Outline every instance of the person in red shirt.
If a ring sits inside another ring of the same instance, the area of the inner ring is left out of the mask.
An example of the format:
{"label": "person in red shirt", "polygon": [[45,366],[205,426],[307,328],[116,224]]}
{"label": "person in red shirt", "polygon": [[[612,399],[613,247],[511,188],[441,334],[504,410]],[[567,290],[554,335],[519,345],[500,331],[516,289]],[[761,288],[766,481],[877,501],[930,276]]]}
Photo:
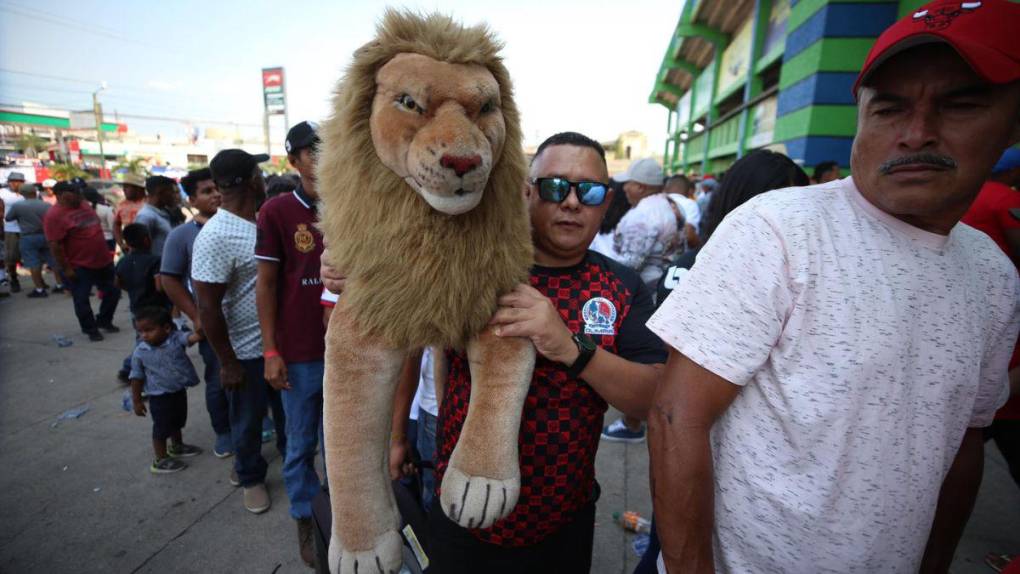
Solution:
{"label": "person in red shirt", "polygon": [[[961,221],[989,235],[1016,265],[1020,265],[1020,189],[1020,149],[1008,148],[993,168],[991,177],[983,186],[975,200]],[[993,440],[1007,462],[1010,472],[1016,484],[1020,487],[1020,395],[1015,394],[997,413],[993,424],[984,430],[985,440]],[[1020,342],[1018,342],[1010,362],[1011,379],[1015,379],[1020,368]]]}
{"label": "person in red shirt", "polygon": [[[112,258],[107,248],[99,218],[82,196],[84,182],[64,182],[57,183],[54,190],[59,202],[47,211],[43,224],[44,232],[54,258],[73,296],[74,310],[83,333],[87,334],[91,341],[103,341],[100,329],[110,332],[120,331],[111,323],[120,297],[120,289],[114,285],[114,270]],[[93,286],[104,293],[98,318],[93,313],[89,298]]]}
{"label": "person in red shirt", "polygon": [[322,288],[319,273],[323,241],[317,226],[317,195],[315,175],[315,148],[319,142],[314,123],[301,122],[290,129],[286,141],[288,160],[300,175],[301,183],[294,191],[271,198],[258,213],[255,256],[258,261],[256,296],[263,346],[265,378],[275,389],[280,390],[287,423],[287,446],[282,472],[290,504],[290,514],[297,521],[300,556],[311,567],[315,560],[311,501],[322,489],[314,464],[315,453],[322,436],[324,353],[325,330],[320,303]]}
{"label": "person in red shirt", "polygon": [[1020,189],[1020,148],[1008,148],[993,168],[992,174],[982,187],[978,196],[962,219],[963,222],[988,234],[1013,261],[1015,265],[1020,265]]}

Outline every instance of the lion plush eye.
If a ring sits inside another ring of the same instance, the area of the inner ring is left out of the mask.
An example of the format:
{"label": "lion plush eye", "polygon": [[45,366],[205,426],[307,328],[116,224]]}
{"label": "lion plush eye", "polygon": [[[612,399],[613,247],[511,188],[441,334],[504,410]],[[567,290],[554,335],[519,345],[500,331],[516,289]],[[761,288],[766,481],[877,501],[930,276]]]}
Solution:
{"label": "lion plush eye", "polygon": [[407,94],[401,94],[397,99],[397,103],[406,110],[415,112],[420,114],[424,113],[424,109],[418,104],[415,101],[412,97]]}
{"label": "lion plush eye", "polygon": [[495,111],[496,107],[494,100],[488,100],[480,109],[480,114],[487,114]]}

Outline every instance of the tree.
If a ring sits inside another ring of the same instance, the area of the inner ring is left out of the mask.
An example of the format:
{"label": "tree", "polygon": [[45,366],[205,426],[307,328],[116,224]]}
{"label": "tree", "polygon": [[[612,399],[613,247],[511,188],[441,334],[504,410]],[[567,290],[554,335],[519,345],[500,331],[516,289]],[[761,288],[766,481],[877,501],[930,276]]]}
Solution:
{"label": "tree", "polygon": [[38,152],[46,150],[48,146],[47,140],[30,132],[25,132],[18,139],[17,146],[18,150],[22,152],[29,157],[35,157]]}
{"label": "tree", "polygon": [[143,164],[144,160],[143,158],[136,158],[129,160],[125,159],[116,165],[113,171],[118,172],[123,169],[128,173],[141,176],[144,176],[146,171]]}
{"label": "tree", "polygon": [[70,180],[76,177],[85,178],[89,178],[90,174],[75,165],[66,163],[55,163],[48,166],[48,170],[51,176],[55,179],[62,181]]}

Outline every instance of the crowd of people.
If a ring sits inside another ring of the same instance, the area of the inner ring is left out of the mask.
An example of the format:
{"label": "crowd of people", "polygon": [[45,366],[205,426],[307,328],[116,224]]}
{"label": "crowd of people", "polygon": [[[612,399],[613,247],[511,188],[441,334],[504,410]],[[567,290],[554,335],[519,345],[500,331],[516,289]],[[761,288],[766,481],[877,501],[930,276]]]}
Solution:
{"label": "crowd of people", "polygon": [[[637,572],[947,572],[980,485],[983,443],[993,439],[1020,487],[1020,391],[1017,337],[1020,326],[1020,150],[1010,147],[1020,142],[1020,51],[992,33],[975,38],[967,26],[948,27],[938,41],[918,44],[909,17],[882,34],[854,85],[860,112],[848,178],[834,161],[819,164],[811,176],[782,152],[753,150],[716,177],[667,176],[654,158],[639,159],[611,178],[601,144],[577,132],[555,134],[536,148],[524,188],[535,254],[529,282],[502,297],[492,323],[496,336],[530,338],[539,356],[520,422],[520,500],[511,513],[488,528],[463,529],[434,504],[472,399],[468,359],[462,351],[419,349],[404,366],[392,425],[389,467],[393,480],[421,471],[431,572],[589,572],[599,488],[594,465],[599,441],[649,442],[654,509],[653,538]],[[265,180],[258,165],[269,157],[229,148],[181,180],[191,217],[182,217],[178,183],[162,176],[124,178],[124,200],[110,207],[80,179],[53,183],[54,205],[15,172],[3,192],[6,283],[18,292],[17,261],[31,272],[33,299],[49,295],[44,268],[53,271],[53,291],[69,290],[80,329],[94,342],[119,329],[112,321],[123,289],[127,294],[136,340],[118,375],[130,388],[134,414],[152,418],[153,474],[176,473],[204,449],[184,442],[189,389],[202,381],[216,457],[233,459],[229,481],[243,489],[243,507],[258,515],[272,506],[262,448],[268,413],[283,461],[282,474],[303,562],[314,564],[312,502],[324,489],[315,461],[323,433],[324,338],[331,310],[344,291],[344,271],[327,266],[317,221],[316,124],[301,121],[286,136],[287,157],[298,177]],[[979,28],[995,19],[1020,27],[1020,6],[992,0],[969,16]],[[200,378],[186,350],[197,344],[204,367]],[[604,426],[610,405],[624,416]],[[98,315],[90,305],[93,288],[101,297]]]}

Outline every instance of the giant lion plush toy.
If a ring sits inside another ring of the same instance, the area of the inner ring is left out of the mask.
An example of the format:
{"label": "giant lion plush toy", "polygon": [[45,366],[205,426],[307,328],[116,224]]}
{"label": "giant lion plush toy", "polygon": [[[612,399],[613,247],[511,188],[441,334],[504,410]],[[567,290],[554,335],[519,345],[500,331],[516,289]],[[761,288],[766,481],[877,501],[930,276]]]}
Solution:
{"label": "giant lion plush toy", "polygon": [[400,566],[399,519],[387,474],[388,442],[394,394],[401,365],[411,349],[427,346],[467,350],[472,380],[470,409],[441,486],[440,506],[452,520],[465,527],[487,527],[511,512],[516,503],[520,484],[517,443],[521,412],[535,362],[535,349],[528,339],[498,338],[487,328],[500,296],[527,279],[532,256],[529,224],[522,193],[526,170],[520,128],[509,76],[498,54],[500,46],[484,26],[465,27],[445,16],[386,12],[375,39],[357,50],[334,99],[334,115],[323,125],[318,174],[322,206],[322,228],[328,248],[329,263],[347,274],[347,285],[331,317],[327,333],[324,396],[326,461],[333,508],[333,528],[329,556],[331,572],[396,572]]}

